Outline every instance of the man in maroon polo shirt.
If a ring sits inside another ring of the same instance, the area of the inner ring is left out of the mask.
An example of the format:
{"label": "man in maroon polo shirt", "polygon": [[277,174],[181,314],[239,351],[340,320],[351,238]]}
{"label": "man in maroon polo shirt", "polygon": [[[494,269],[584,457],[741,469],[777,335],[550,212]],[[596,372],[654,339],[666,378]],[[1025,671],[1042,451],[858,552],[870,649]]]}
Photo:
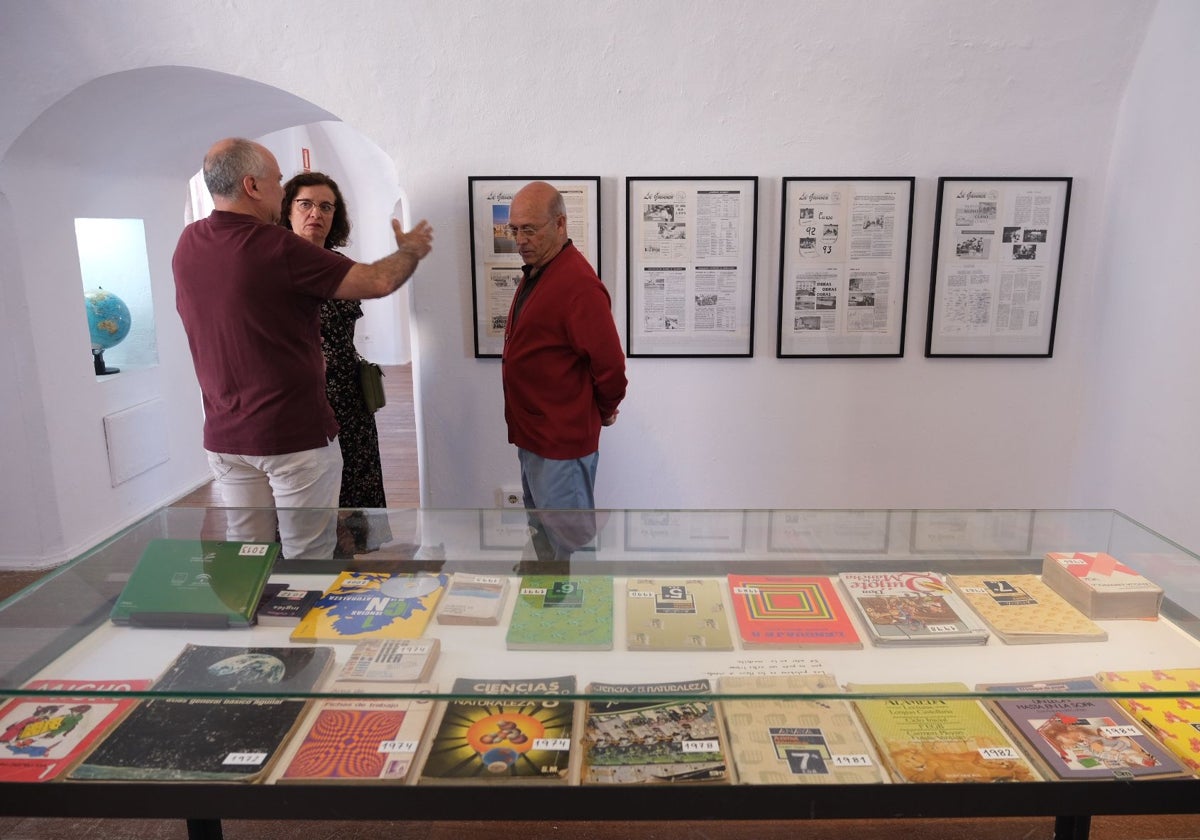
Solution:
{"label": "man in maroon polo shirt", "polygon": [[205,407],[204,447],[224,504],[239,511],[229,515],[227,538],[257,542],[275,538],[275,507],[285,557],[332,557],[342,464],[335,420],[325,395],[324,363],[320,342],[319,306],[326,298],[381,298],[401,287],[431,248],[432,230],[424,220],[407,234],[392,220],[398,251],[376,262],[364,265],[316,246],[277,224],[283,195],[281,173],[276,159],[263,145],[233,137],[214,144],[204,160],[204,177],[217,209],[182,232],[173,260],[178,310],[186,332]]}

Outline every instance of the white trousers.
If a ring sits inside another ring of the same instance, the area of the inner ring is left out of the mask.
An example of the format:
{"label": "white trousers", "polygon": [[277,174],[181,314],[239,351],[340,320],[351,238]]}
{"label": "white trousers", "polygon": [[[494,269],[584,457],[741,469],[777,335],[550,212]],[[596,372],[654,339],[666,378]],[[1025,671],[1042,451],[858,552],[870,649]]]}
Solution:
{"label": "white trousers", "polygon": [[336,542],[336,525],[343,461],[339,443],[335,437],[326,447],[266,457],[207,452],[208,461],[223,503],[230,510],[226,511],[226,539],[241,541],[274,541],[277,526],[286,558],[332,558]]}

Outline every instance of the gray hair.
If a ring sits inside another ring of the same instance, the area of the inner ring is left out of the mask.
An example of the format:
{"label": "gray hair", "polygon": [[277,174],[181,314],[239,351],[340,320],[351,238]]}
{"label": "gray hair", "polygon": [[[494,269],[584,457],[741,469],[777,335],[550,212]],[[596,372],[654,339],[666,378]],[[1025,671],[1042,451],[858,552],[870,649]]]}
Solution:
{"label": "gray hair", "polygon": [[549,204],[548,208],[551,218],[555,219],[561,216],[565,217],[567,214],[565,201],[560,191],[555,190]]}
{"label": "gray hair", "polygon": [[248,175],[262,178],[265,173],[265,162],[258,146],[251,141],[243,138],[234,138],[212,150],[206,155],[203,166],[204,179],[211,195],[232,199],[238,198],[243,178]]}

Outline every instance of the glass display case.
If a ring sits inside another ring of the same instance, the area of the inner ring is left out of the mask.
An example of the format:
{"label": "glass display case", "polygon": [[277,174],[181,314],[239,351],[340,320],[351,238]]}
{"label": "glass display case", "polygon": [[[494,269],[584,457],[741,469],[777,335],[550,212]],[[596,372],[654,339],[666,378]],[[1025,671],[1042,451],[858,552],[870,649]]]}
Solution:
{"label": "glass display case", "polygon": [[[461,819],[466,795],[475,814],[535,815],[544,819],[810,819],[917,816],[1055,816],[1062,836],[1085,837],[1090,814],[1194,813],[1200,731],[1200,557],[1112,510],[780,510],[539,512],[494,509],[308,512],[338,523],[339,558],[266,558],[245,535],[247,511],[170,507],[151,515],[0,604],[0,729],[0,815],[187,818],[195,836],[220,836],[220,819]],[[250,592],[260,617],[274,590],[327,593],[302,623],[288,609],[245,627],[223,627],[183,604],[193,586],[208,587],[225,609]],[[131,579],[167,592],[166,606],[129,616]],[[1094,570],[1118,582],[1091,599],[1077,585]],[[187,764],[210,747],[218,758],[209,768]],[[174,570],[168,549],[195,550]],[[112,716],[87,732],[99,709]]]}

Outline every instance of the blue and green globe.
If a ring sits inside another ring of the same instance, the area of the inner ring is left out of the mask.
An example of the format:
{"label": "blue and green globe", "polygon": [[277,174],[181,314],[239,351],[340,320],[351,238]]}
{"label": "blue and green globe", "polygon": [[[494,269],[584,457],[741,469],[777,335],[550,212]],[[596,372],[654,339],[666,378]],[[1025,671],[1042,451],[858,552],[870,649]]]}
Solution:
{"label": "blue and green globe", "polygon": [[131,316],[128,306],[116,295],[101,288],[85,291],[85,303],[93,353],[102,352],[115,346],[127,337],[131,326]]}

